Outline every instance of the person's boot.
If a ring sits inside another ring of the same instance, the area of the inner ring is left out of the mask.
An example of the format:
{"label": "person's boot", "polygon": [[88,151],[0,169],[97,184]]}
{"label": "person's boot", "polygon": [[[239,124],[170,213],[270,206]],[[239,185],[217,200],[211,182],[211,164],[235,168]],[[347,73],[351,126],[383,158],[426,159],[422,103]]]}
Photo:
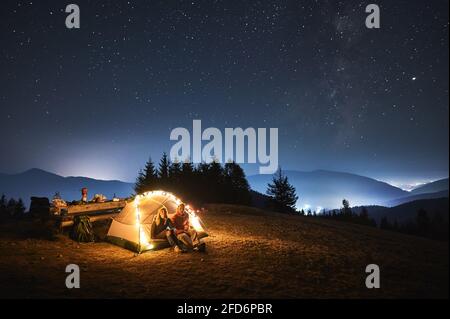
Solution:
{"label": "person's boot", "polygon": [[179,247],[180,246],[175,246],[174,248],[174,252],[179,253],[184,253],[188,252],[186,250]]}
{"label": "person's boot", "polygon": [[205,252],[206,250],[206,244],[204,242],[200,242],[196,247],[196,250],[199,252]]}

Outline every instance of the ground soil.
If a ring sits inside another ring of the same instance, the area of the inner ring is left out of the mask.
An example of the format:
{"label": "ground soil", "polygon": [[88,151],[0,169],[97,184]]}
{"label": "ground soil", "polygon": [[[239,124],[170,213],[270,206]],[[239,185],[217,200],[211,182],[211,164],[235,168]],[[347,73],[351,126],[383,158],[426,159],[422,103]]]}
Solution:
{"label": "ground soil", "polygon": [[[207,245],[207,253],[178,254],[168,249],[147,252],[140,255],[103,241],[108,225],[104,223],[97,225],[96,231],[100,241],[95,243],[76,243],[63,234],[52,241],[32,236],[23,222],[0,225],[0,298],[448,298],[448,243],[439,242],[358,225],[307,217],[281,215],[245,207],[221,205],[209,205],[201,215],[210,235],[205,241]],[[65,266],[74,263],[81,267],[81,289],[67,289],[65,285]],[[381,272],[381,289],[367,289],[365,285],[365,267],[373,263],[379,265]]]}

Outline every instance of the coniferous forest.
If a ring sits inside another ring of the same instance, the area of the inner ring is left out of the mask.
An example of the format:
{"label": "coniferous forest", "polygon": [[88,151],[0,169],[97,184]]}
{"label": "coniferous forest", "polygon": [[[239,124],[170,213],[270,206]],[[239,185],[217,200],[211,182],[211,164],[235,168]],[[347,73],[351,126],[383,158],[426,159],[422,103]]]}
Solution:
{"label": "coniferous forest", "polygon": [[223,165],[215,161],[208,163],[203,163],[196,165],[187,160],[183,161],[170,161],[165,152],[157,165],[150,158],[147,162],[144,168],[138,174],[134,189],[137,194],[152,190],[163,189],[174,193],[184,200],[199,204],[207,202],[212,203],[223,203],[232,204],[251,205],[252,201],[250,187],[243,170],[239,165],[234,162],[229,162]]}

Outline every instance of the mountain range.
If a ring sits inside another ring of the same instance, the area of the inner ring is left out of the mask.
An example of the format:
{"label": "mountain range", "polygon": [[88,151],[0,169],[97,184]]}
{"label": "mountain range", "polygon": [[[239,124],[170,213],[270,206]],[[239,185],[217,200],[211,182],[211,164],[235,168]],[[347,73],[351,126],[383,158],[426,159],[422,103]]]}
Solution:
{"label": "mountain range", "polygon": [[429,214],[431,218],[438,213],[442,216],[444,220],[448,222],[449,218],[449,205],[448,190],[447,193],[447,197],[434,198],[428,199],[421,199],[408,202],[392,207],[368,207],[368,212],[371,218],[374,218],[378,222],[380,222],[381,218],[386,217],[391,222],[396,221],[401,224],[410,221],[414,221],[417,215],[417,212],[421,209],[425,210]]}
{"label": "mountain range", "polygon": [[436,191],[438,192],[426,193],[420,193],[415,195],[411,195],[387,201],[384,205],[388,207],[392,207],[397,206],[402,204],[419,200],[444,198],[449,196],[449,191],[447,188],[446,190]]}
{"label": "mountain range", "polygon": [[415,195],[429,193],[433,193],[440,192],[445,190],[449,191],[449,178],[444,178],[446,179],[443,179],[432,182],[425,184],[413,189],[410,193],[410,194]]}
{"label": "mountain range", "polygon": [[[391,207],[418,200],[448,197],[448,178],[427,184],[408,192],[386,183],[370,178],[354,174],[322,170],[310,171],[312,172],[290,171],[285,172],[291,182],[296,188],[299,199],[297,204],[299,208],[310,208],[314,210],[321,208],[333,209],[341,207],[343,198],[349,199],[351,206],[374,205]],[[52,197],[57,191],[67,201],[77,200],[81,198],[81,188],[87,187],[91,198],[96,194],[103,194],[112,199],[114,194],[119,197],[129,197],[133,192],[133,184],[116,180],[100,180],[84,177],[64,177],[39,169],[34,168],[18,174],[0,174],[0,194],[4,193],[7,197],[22,198],[28,207],[31,196]],[[254,191],[259,192],[262,199],[268,184],[272,180],[272,175],[256,175],[247,177],[250,185]]]}
{"label": "mountain range", "polygon": [[39,169],[33,168],[22,173],[16,174],[0,174],[0,194],[4,194],[8,197],[18,198],[22,198],[26,206],[29,206],[31,196],[46,197],[52,198],[55,193],[59,192],[60,196],[67,201],[77,200],[81,199],[81,189],[84,187],[88,188],[88,193],[89,199],[96,194],[103,194],[109,198],[111,198],[115,195],[119,197],[129,197],[133,192],[133,184],[115,180],[100,180],[84,177],[64,177]]}
{"label": "mountain range", "polygon": [[[412,195],[410,193],[392,185],[367,177],[349,173],[321,170],[316,170],[311,172],[291,171],[285,171],[284,173],[288,178],[290,183],[296,188],[299,199],[297,203],[297,207],[315,210],[322,208],[332,209],[341,207],[344,198],[350,201],[351,206],[370,205],[378,205],[389,206],[387,202]],[[258,192],[265,193],[268,184],[273,177],[269,175],[253,175],[248,178],[251,187]]]}

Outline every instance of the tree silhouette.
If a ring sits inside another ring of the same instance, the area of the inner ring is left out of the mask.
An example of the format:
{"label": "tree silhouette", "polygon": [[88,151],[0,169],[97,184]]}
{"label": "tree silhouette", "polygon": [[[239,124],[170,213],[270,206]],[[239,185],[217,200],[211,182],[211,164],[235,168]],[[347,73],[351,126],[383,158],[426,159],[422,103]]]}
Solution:
{"label": "tree silhouette", "polygon": [[351,209],[350,207],[350,203],[347,199],[343,199],[342,203],[343,207],[342,210],[342,214],[344,219],[349,220],[351,219],[353,214]]}
{"label": "tree silhouette", "polygon": [[232,161],[225,164],[224,169],[225,186],[226,188],[225,193],[228,202],[233,203],[237,203],[250,205],[251,201],[250,187],[246,178],[244,170],[237,164],[233,161]]}
{"label": "tree silhouette", "polygon": [[173,162],[169,162],[168,175],[169,177],[167,189],[171,191],[176,193],[179,192],[182,187],[180,184],[182,169],[182,168],[181,164],[177,158]]}
{"label": "tree silhouette", "polygon": [[13,217],[15,213],[15,210],[17,203],[16,199],[10,198],[7,203],[6,209],[8,217]]}
{"label": "tree silhouette", "polygon": [[6,209],[7,205],[7,200],[5,194],[2,194],[1,198],[0,196],[0,210],[3,211]]}
{"label": "tree silhouette", "polygon": [[421,208],[417,213],[416,221],[419,235],[424,236],[428,235],[430,226],[430,220],[427,212],[425,209]]}
{"label": "tree silhouette", "polygon": [[3,195],[0,198],[0,219],[2,220],[7,217],[7,200],[5,194],[1,194]]}
{"label": "tree silhouette", "polygon": [[192,203],[230,203],[247,205],[251,204],[251,191],[243,170],[238,164],[231,162],[223,166],[216,160],[210,163],[201,163],[195,167],[188,158],[182,163],[176,159],[172,163],[165,152],[163,154],[157,171],[151,159],[148,161],[144,169],[139,172],[135,186],[136,193],[140,193],[151,190],[160,189],[169,191]]}
{"label": "tree silhouette", "polygon": [[367,219],[367,220],[369,219],[369,215],[368,211],[366,207],[363,207],[360,213],[359,217],[362,219]]}
{"label": "tree silhouette", "polygon": [[272,183],[268,183],[267,195],[271,196],[273,200],[274,208],[279,211],[284,212],[295,212],[295,205],[298,199],[296,192],[295,187],[288,182],[288,177],[284,175],[280,167],[274,175],[272,179]]}
{"label": "tree silhouette", "polygon": [[380,222],[380,229],[388,230],[391,229],[391,226],[386,216],[383,216]]}
{"label": "tree silhouette", "polygon": [[198,188],[197,177],[195,173],[195,167],[188,157],[181,165],[181,172],[179,178],[179,183],[180,187],[178,189],[179,194],[184,198],[192,198],[190,199],[198,198],[198,193],[199,189]]}
{"label": "tree silhouette", "polygon": [[[206,175],[206,182],[204,185],[205,188],[207,188],[207,193],[211,202],[226,202],[225,194],[224,192],[226,191],[225,186],[224,170],[220,163],[216,160],[214,160],[208,165],[208,169]],[[216,185],[212,188],[207,186]]]}
{"label": "tree silhouette", "polygon": [[135,192],[138,194],[157,188],[158,183],[158,179],[156,170],[153,162],[151,158],[150,157],[146,164],[144,170],[141,170],[138,175],[134,188]]}
{"label": "tree silhouette", "polygon": [[440,212],[436,212],[433,216],[430,227],[432,231],[431,230],[431,234],[432,238],[440,240],[448,240],[449,231],[449,227],[448,220],[445,220],[442,213]]}
{"label": "tree silhouette", "polygon": [[19,218],[21,218],[25,212],[25,206],[22,199],[20,197],[19,199],[16,203],[14,210],[14,217]]}
{"label": "tree silhouette", "polygon": [[164,152],[160,161],[158,170],[158,174],[159,182],[160,186],[164,188],[168,186],[169,182],[169,170],[170,162],[166,153]]}
{"label": "tree silhouette", "polygon": [[193,175],[194,171],[194,166],[190,160],[189,158],[185,160],[182,165],[182,174],[187,177],[189,177]]}

